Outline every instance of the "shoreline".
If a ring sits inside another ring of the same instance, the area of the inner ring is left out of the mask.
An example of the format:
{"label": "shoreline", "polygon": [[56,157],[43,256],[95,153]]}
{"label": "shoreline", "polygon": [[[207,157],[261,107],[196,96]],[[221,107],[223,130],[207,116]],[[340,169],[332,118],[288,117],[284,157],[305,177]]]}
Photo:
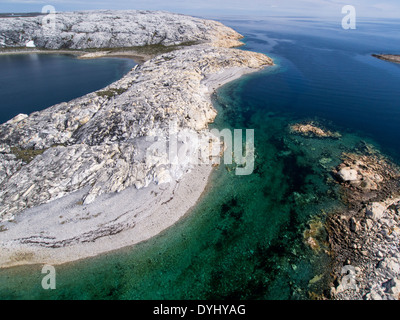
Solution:
{"label": "shoreline", "polygon": [[130,50],[124,51],[124,50],[112,52],[106,51],[96,51],[92,52],[88,51],[72,50],[46,50],[40,49],[26,50],[22,48],[11,50],[0,50],[0,56],[5,55],[10,55],[33,54],[53,54],[68,55],[72,55],[80,59],[91,59],[112,57],[119,58],[129,58],[140,64],[144,63],[152,58],[152,56],[148,54],[142,54],[136,51]]}
{"label": "shoreline", "polygon": [[332,263],[332,274],[333,278],[330,291],[331,297],[336,300],[400,300],[400,249],[399,245],[400,237],[400,204],[399,189],[400,169],[396,164],[369,145],[365,145],[364,149],[356,153],[343,154],[342,163],[332,172],[340,186],[342,193],[342,200],[347,206],[347,210],[332,213],[327,217],[326,226],[330,246],[334,259]]}
{"label": "shoreline", "polygon": [[[0,269],[6,269],[18,266],[44,264],[57,265],[75,262],[109,253],[133,246],[150,239],[165,231],[181,219],[188,215],[205,194],[213,169],[209,166],[199,166],[184,175],[181,181],[162,186],[153,184],[143,189],[138,190],[133,187],[116,194],[105,195],[89,205],[82,205],[78,204],[81,191],[40,206],[29,209],[24,213],[29,214],[30,218],[23,218],[17,222],[18,228],[13,228],[14,237],[22,236],[27,229],[32,228],[39,234],[47,231],[47,224],[39,225],[33,222],[36,220],[47,221],[53,228],[47,238],[52,239],[52,234],[56,235],[70,233],[72,228],[79,226],[79,218],[97,220],[96,223],[107,223],[99,216],[95,216],[104,208],[108,208],[107,215],[109,221],[110,216],[126,224],[120,230],[116,230],[114,234],[100,237],[94,241],[81,242],[68,246],[53,247],[56,243],[48,243],[49,247],[37,246],[30,244],[15,244],[11,241],[7,242],[2,239],[2,232],[0,236],[2,254],[0,258]],[[126,208],[132,200],[133,203],[142,202],[120,215],[121,207]],[[60,215],[69,222],[62,224],[58,223]],[[91,211],[98,212],[88,218],[84,215]],[[90,231],[92,222],[86,226]],[[53,215],[56,210],[59,216]]]}
{"label": "shoreline", "polygon": [[[140,63],[120,79],[100,90],[28,115],[20,114],[0,126],[0,166],[7,169],[0,172],[0,251],[0,268],[34,264],[63,264],[131,246],[151,238],[173,225],[190,211],[204,193],[213,168],[210,154],[202,158],[199,154],[221,144],[208,130],[208,125],[213,122],[217,114],[210,97],[217,88],[246,74],[258,71],[274,63],[264,54],[235,49],[242,35],[218,22],[158,11],[122,11],[117,13],[107,12],[62,13],[58,15],[60,31],[46,38],[35,18],[3,20],[2,44],[9,43],[16,46],[8,50],[1,50],[0,54],[75,54],[81,59],[105,57],[129,57]],[[182,159],[175,161],[169,158],[166,144],[180,134],[179,148],[189,148],[193,142],[184,135],[189,132],[209,143],[190,153],[186,149]],[[48,49],[42,50],[22,47],[36,35],[34,45]],[[88,24],[95,30],[115,30],[107,32],[87,32]],[[51,48],[78,48],[78,50],[55,50]],[[164,142],[165,151],[157,145]],[[19,32],[26,36],[18,37]]]}
{"label": "shoreline", "polygon": [[[32,207],[18,213],[14,222],[4,223],[0,232],[0,246],[2,253],[0,260],[0,269],[7,269],[16,266],[38,264],[49,264],[56,265],[68,263],[96,256],[132,246],[156,236],[170,227],[191,212],[192,208],[198,203],[207,188],[213,168],[211,164],[198,166],[184,174],[182,178],[169,183],[151,184],[146,187],[137,189],[135,185],[116,193],[103,193],[92,202],[86,203],[81,201],[88,189],[84,188],[52,201]],[[260,66],[236,66],[225,68],[210,74],[201,80],[201,94],[211,106],[211,96],[217,88],[244,75],[258,71],[273,63],[265,57],[271,64],[266,63]],[[255,53],[248,53],[240,51],[235,53],[251,56]],[[201,46],[193,50],[206,50],[207,46]],[[69,148],[60,146],[55,148],[61,151]],[[117,82],[125,82],[123,78]]]}

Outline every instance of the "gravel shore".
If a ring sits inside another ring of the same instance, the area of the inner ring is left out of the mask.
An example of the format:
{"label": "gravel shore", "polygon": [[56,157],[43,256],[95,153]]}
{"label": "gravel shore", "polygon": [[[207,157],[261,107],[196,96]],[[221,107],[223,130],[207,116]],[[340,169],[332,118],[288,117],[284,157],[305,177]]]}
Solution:
{"label": "gravel shore", "polygon": [[[266,55],[230,48],[238,45],[241,35],[217,22],[159,12],[116,12],[117,18],[108,12],[86,12],[81,15],[60,14],[60,28],[66,32],[77,32],[82,29],[94,31],[92,38],[102,48],[109,44],[103,32],[109,24],[120,31],[114,34],[117,47],[143,44],[154,38],[152,30],[157,27],[160,33],[164,27],[167,37],[162,41],[175,45],[192,40],[203,42],[158,55],[133,68],[126,76],[105,88],[77,99],[26,115],[21,114],[0,126],[0,248],[1,252],[0,267],[41,263],[58,264],[88,257],[135,244],[155,236],[183,217],[196,203],[205,189],[214,164],[207,158],[199,158],[198,151],[206,151],[215,142],[221,145],[209,131],[207,126],[215,119],[216,111],[211,102],[211,95],[215,89],[250,72],[255,72],[274,63]],[[209,142],[198,150],[194,150],[173,162],[166,151],[154,146],[171,142],[171,123],[176,123],[175,132],[180,148],[189,148],[192,142],[186,140],[185,134],[189,132]],[[57,35],[43,44],[47,48],[59,48],[69,44],[71,49],[80,49],[80,41],[63,44],[64,38]],[[6,33],[3,43],[16,43],[21,20],[0,21],[17,29]],[[126,30],[120,26],[128,23],[133,16],[146,25],[135,24]],[[33,31],[37,34],[37,42],[45,41],[33,20],[29,21]],[[104,50],[89,53],[86,58],[103,57]],[[68,24],[77,19],[80,24],[76,29],[69,29]],[[164,19],[170,22],[158,25]],[[83,21],[91,21],[91,27]],[[135,34],[135,26],[141,30]],[[196,162],[186,161],[194,157]]]}

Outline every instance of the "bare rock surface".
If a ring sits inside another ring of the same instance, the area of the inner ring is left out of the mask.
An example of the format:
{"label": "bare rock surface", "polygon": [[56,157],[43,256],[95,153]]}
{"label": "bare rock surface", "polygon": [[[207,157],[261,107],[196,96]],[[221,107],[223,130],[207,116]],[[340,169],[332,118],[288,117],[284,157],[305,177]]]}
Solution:
{"label": "bare rock surface", "polygon": [[292,133],[296,133],[307,137],[330,138],[340,138],[341,136],[339,133],[335,132],[330,132],[332,131],[322,129],[319,125],[313,122],[308,122],[310,123],[297,123],[290,126],[290,130]]}
{"label": "bare rock surface", "polygon": [[373,54],[372,56],[382,60],[391,62],[396,63],[400,63],[400,55],[384,54]]}
{"label": "bare rock surface", "polygon": [[[135,243],[155,235],[175,222],[197,201],[205,187],[212,165],[209,157],[202,157],[213,144],[221,145],[207,129],[217,114],[209,98],[214,89],[247,73],[253,72],[272,64],[272,60],[265,55],[226,47],[238,44],[239,34],[217,22],[161,12],[94,12],[57,14],[57,22],[62,31],[48,37],[43,36],[38,26],[42,17],[32,17],[0,19],[0,33],[6,46],[20,46],[29,38],[44,48],[87,48],[89,36],[96,47],[137,46],[155,43],[166,45],[199,40],[203,43],[159,55],[135,67],[121,79],[101,90],[29,115],[19,115],[0,126],[0,245],[7,253],[0,262],[2,266],[30,263],[70,261]],[[146,202],[146,206],[127,207],[111,206],[113,199],[126,190],[143,190],[140,197],[136,195],[133,201],[147,199],[157,186],[165,186],[164,202],[181,199],[170,208],[155,204],[160,202],[159,197],[151,197],[153,204]],[[87,219],[73,218],[72,212],[99,203],[109,212]],[[76,196],[75,205],[63,207],[63,213],[55,212],[59,202]],[[183,153],[178,153],[176,161],[171,160],[168,147],[172,140]],[[128,232],[130,240],[115,240],[111,246],[103,239]],[[35,211],[29,221],[30,228],[22,228],[32,211],[47,205],[43,215]],[[146,216],[153,216],[153,223],[150,227],[145,218],[138,219],[140,210],[147,210]],[[199,140],[207,142],[194,149],[189,137],[194,134]],[[71,217],[66,220],[52,218],[43,230],[43,220],[52,215]],[[14,259],[20,249],[30,254],[21,256],[31,259]],[[179,196],[174,186],[185,180],[186,188],[180,188]],[[80,251],[79,244],[96,244]],[[48,250],[59,249],[58,254],[43,252],[38,249]],[[166,212],[172,212],[173,217],[165,219]],[[191,170],[196,174],[189,179]],[[122,209],[130,214],[123,215]]]}
{"label": "bare rock surface", "polygon": [[225,43],[227,47],[241,44],[237,41],[239,34],[233,30],[215,21],[201,19],[184,15],[160,11],[142,11],[138,10],[126,11],[108,11],[89,11],[57,13],[51,16],[43,16],[6,18],[0,19],[0,46],[5,47],[25,47],[29,41],[33,41],[36,47],[51,49],[79,49],[129,47],[158,44],[165,45],[174,45],[186,42],[218,42],[220,46]]}
{"label": "bare rock surface", "polygon": [[[228,81],[233,78],[228,69],[234,68],[236,77],[245,71],[255,70],[272,62],[264,55],[233,49],[218,48],[207,46],[195,46],[159,56],[135,68],[122,79],[95,93],[33,113],[29,116],[19,116],[0,126],[0,143],[11,149],[2,154],[1,167],[8,168],[1,172],[1,183],[0,192],[1,202],[0,213],[1,219],[12,219],[14,214],[26,208],[50,201],[80,189],[88,185],[92,186],[83,200],[87,203],[93,201],[96,196],[103,193],[120,191],[134,185],[138,188],[146,187],[151,182],[160,180],[166,168],[174,179],[179,179],[186,170],[186,164],[171,165],[166,154],[149,154],[149,147],[156,141],[163,141],[167,142],[171,124],[176,124],[178,132],[184,128],[193,130],[201,135],[208,135],[205,130],[216,114],[209,97],[210,91],[206,84],[207,76],[213,74],[223,75],[227,69],[230,77],[221,80]],[[20,154],[32,150],[41,152],[29,162],[21,162]]]}
{"label": "bare rock surface", "polygon": [[[333,257],[333,274],[335,279],[331,289],[332,298],[348,300],[400,300],[399,292],[400,272],[400,208],[399,185],[400,172],[397,166],[370,146],[366,144],[364,152],[358,153],[344,154],[342,163],[333,172],[342,187],[343,197],[348,207],[347,212],[333,213],[328,217],[327,226]],[[344,174],[344,172],[351,172],[351,174]]]}

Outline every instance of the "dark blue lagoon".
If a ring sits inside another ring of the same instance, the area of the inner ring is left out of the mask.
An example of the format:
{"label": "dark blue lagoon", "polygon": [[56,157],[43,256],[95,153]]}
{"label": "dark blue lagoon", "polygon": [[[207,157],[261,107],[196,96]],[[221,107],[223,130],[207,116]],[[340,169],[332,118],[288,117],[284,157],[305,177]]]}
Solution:
{"label": "dark blue lagoon", "polygon": [[[220,128],[246,128],[255,130],[256,163],[254,173],[248,176],[236,176],[229,166],[221,165],[214,172],[207,192],[193,211],[178,223],[158,236],[137,246],[57,268],[57,290],[49,292],[40,288],[41,266],[14,268],[0,271],[0,298],[73,299],[305,299],[318,297],[329,290],[331,257],[322,225],[327,213],[343,209],[338,187],[331,178],[331,170],[340,163],[342,153],[354,151],[368,143],[399,163],[400,155],[400,89],[400,66],[371,57],[372,53],[400,53],[399,21],[359,21],[356,30],[342,30],[340,21],[327,22],[314,19],[296,18],[240,19],[219,19],[245,36],[243,49],[266,53],[275,59],[275,66],[225,85],[213,97],[218,116],[213,126]],[[292,124],[311,120],[342,135],[340,139],[307,138],[292,134],[288,128]],[[311,248],[306,241],[307,235],[313,233],[319,244],[317,248]]]}
{"label": "dark blue lagoon", "polygon": [[14,55],[0,55],[0,124],[21,113],[30,114],[31,112],[41,110],[57,103],[68,101],[94,91],[98,90],[119,79],[131,69],[135,64],[134,60],[115,58],[85,59],[81,60],[72,55],[50,54],[18,54]]}

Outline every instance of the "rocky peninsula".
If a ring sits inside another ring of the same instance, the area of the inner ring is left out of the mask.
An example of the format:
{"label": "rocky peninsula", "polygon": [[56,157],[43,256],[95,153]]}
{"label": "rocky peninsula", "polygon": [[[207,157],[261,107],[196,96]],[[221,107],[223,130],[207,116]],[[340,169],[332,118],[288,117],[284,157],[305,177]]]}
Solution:
{"label": "rocky peninsula", "polygon": [[372,54],[373,57],[386,61],[397,63],[400,63],[400,55],[384,54]]}
{"label": "rocky peninsula", "polygon": [[[241,35],[218,22],[164,12],[136,11],[91,11],[87,12],[61,13],[55,15],[55,30],[42,26],[43,16],[0,19],[0,45],[7,50],[18,50],[31,40],[39,50],[77,50],[89,58],[120,51],[138,52],[145,48],[157,49],[121,79],[101,90],[29,115],[21,114],[0,126],[0,244],[1,250],[0,267],[38,263],[58,264],[84,258],[138,243],[156,235],[176,222],[194,206],[206,187],[213,163],[198,154],[197,150],[185,154],[177,162],[171,161],[165,147],[170,141],[172,131],[179,147],[187,150],[191,143],[188,132],[210,142],[202,148],[211,148],[213,143],[219,144],[207,129],[217,114],[209,98],[216,88],[247,73],[254,72],[272,64],[272,60],[265,55],[232,48],[241,44]],[[197,162],[181,161],[193,157]]]}

